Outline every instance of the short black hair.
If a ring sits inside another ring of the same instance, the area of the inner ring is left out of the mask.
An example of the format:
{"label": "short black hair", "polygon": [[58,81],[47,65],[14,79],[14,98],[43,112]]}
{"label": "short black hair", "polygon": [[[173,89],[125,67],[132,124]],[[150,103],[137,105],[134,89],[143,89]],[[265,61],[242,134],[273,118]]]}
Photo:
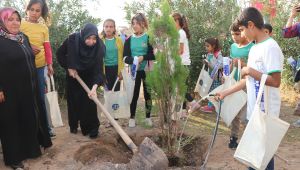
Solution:
{"label": "short black hair", "polygon": [[272,34],[273,26],[272,28],[271,24],[267,23],[265,24],[264,25],[264,29],[268,29],[270,34],[271,32]]}
{"label": "short black hair", "polygon": [[250,21],[254,23],[255,27],[257,27],[259,29],[263,29],[264,27],[264,22],[262,14],[256,8],[252,7],[248,7],[247,9],[246,7],[238,17],[237,20],[239,26],[245,26],[247,29],[248,25],[249,20]]}
{"label": "short black hair", "polygon": [[237,20],[236,20],[231,24],[230,29],[229,31],[236,32],[240,32],[239,27]]}

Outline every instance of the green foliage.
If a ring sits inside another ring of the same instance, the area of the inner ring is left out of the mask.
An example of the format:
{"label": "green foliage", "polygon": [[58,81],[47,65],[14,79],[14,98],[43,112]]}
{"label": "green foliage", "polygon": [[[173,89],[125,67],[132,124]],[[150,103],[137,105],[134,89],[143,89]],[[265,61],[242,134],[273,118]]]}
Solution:
{"label": "green foliage", "polygon": [[179,12],[185,15],[188,19],[189,27],[191,35],[191,39],[189,40],[190,52],[192,63],[190,68],[190,72],[189,91],[194,88],[202,66],[202,60],[201,56],[207,53],[204,47],[205,43],[203,42],[208,38],[215,37],[219,39],[222,45],[222,53],[225,57],[229,55],[229,50],[231,39],[229,33],[229,28],[232,22],[238,14],[239,8],[234,0],[226,0],[222,1],[216,0],[175,0],[173,6],[174,10]]}
{"label": "green foliage", "polygon": [[[199,75],[202,65],[202,55],[207,53],[204,47],[204,41],[206,38],[215,37],[219,38],[222,45],[222,52],[224,56],[229,56],[229,48],[232,41],[229,32],[229,28],[232,22],[236,17],[240,9],[237,5],[235,0],[222,0],[224,1],[216,0],[173,0],[168,2],[170,2],[171,8],[173,11],[177,11],[183,14],[187,17],[191,36],[191,38],[189,41],[190,52],[192,63],[190,69],[189,80],[189,84],[188,91],[191,91],[195,86],[196,81]],[[144,2],[135,1],[127,5],[125,9],[127,14],[128,14],[126,19],[130,21],[130,16],[137,11],[141,11],[146,13],[151,23],[155,15],[157,15],[157,11],[154,9],[143,4],[151,1],[150,5],[154,7],[159,4],[159,0],[151,0],[149,1],[142,1]]]}
{"label": "green foliage", "polygon": [[[291,11],[290,5],[286,5],[286,1],[278,1],[277,8],[277,15],[275,19],[274,17],[273,24],[273,37],[278,43],[281,48],[284,55],[285,59],[289,58],[291,55],[295,59],[297,60],[300,55],[300,43],[297,37],[286,39],[288,38],[283,38],[282,33],[282,28],[285,27],[287,21],[289,17],[290,9]],[[291,67],[285,62],[284,70],[282,76],[282,81],[284,84],[291,85],[293,84],[293,77],[291,69]]]}
{"label": "green foliage", "polygon": [[156,16],[156,12],[155,10],[159,8],[159,2],[162,0],[149,0],[145,1],[134,1],[131,3],[126,3],[124,9],[126,13],[126,17],[125,17],[128,22],[129,25],[132,17],[138,12],[144,12],[149,19],[150,23],[152,21],[150,20]]}
{"label": "green foliage", "polygon": [[[154,70],[147,74],[147,82],[151,89],[153,98],[156,99],[159,106],[159,111],[160,123],[163,133],[165,137],[165,142],[170,153],[173,154],[176,150],[175,146],[177,139],[177,128],[174,128],[174,121],[171,120],[171,115],[177,112],[174,106],[179,105],[183,102],[186,89],[185,81],[187,77],[187,71],[185,67],[181,64],[181,59],[178,53],[179,49],[179,36],[178,32],[176,28],[174,19],[170,16],[171,10],[169,6],[167,1],[163,1],[161,8],[162,15],[154,18],[151,24],[149,32],[149,36],[151,37],[150,43],[157,49],[156,56],[156,60],[157,62],[154,66]],[[164,126],[168,126],[167,130]]]}
{"label": "green foliage", "polygon": [[[89,14],[88,10],[84,9],[83,5],[84,1],[80,0],[64,0],[60,1],[54,0],[49,0],[48,5],[50,12],[50,17],[51,19],[49,29],[50,40],[53,52],[53,64],[55,72],[54,76],[56,80],[56,84],[58,92],[62,95],[64,95],[65,89],[65,71],[59,66],[57,62],[55,53],[58,48],[61,44],[68,36],[70,34],[82,28],[84,24],[88,23],[99,24],[101,20],[98,18],[94,18]],[[25,0],[20,0],[14,1],[8,0],[0,1],[0,6],[8,6],[16,8],[22,16],[25,16]]]}
{"label": "green foliage", "polygon": [[19,0],[15,1],[7,0],[1,0],[0,3],[0,8],[5,7],[10,7],[14,8],[23,16],[25,12],[23,10],[25,6],[25,0]]}
{"label": "green foliage", "polygon": [[51,13],[51,25],[49,26],[50,40],[52,46],[53,52],[53,62],[54,66],[56,83],[58,87],[58,90],[61,95],[65,95],[65,70],[61,67],[59,65],[55,56],[56,51],[64,40],[68,37],[68,35],[74,32],[79,30],[87,23],[99,24],[101,20],[98,18],[93,18],[86,9],[85,10],[81,0],[65,0],[61,1],[49,0],[49,6]]}

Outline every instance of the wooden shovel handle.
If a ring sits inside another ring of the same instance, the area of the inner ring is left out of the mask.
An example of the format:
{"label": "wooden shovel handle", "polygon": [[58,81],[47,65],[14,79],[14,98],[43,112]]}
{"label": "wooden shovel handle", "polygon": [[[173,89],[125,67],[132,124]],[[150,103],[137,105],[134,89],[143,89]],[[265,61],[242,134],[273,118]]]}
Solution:
{"label": "wooden shovel handle", "polygon": [[[134,153],[136,153],[138,150],[137,146],[135,145],[131,139],[125,132],[122,128],[114,119],[111,115],[99,100],[96,96],[92,96],[92,100],[98,105],[103,112],[104,114],[108,119],[112,125],[121,137],[126,144],[132,151]],[[81,85],[87,93],[90,93],[90,89],[89,88],[83,81],[79,76],[80,75],[76,75],[76,79]]]}

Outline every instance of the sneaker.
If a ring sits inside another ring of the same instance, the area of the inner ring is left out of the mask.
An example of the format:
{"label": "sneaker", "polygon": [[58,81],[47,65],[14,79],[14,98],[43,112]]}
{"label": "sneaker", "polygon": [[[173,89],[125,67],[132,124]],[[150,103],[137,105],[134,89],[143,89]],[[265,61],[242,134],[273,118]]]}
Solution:
{"label": "sneaker", "polygon": [[130,119],[129,122],[129,126],[130,128],[134,128],[136,126],[135,119]]}
{"label": "sneaker", "polygon": [[299,128],[300,126],[300,119],[298,120],[292,124],[294,125],[292,126]]}
{"label": "sneaker", "polygon": [[22,162],[18,162],[20,163],[12,164],[11,163],[10,167],[15,170],[23,170],[24,168],[24,166]]}
{"label": "sneaker", "polygon": [[189,112],[193,112],[197,110],[201,107],[198,103],[199,102],[194,101],[193,100],[190,104]]}
{"label": "sneaker", "polygon": [[214,107],[212,106],[204,106],[200,108],[201,111],[207,113],[212,113],[214,111]]}
{"label": "sneaker", "polygon": [[145,120],[145,124],[150,127],[154,126],[153,125],[151,118],[146,118]]}
{"label": "sneaker", "polygon": [[229,148],[232,149],[236,149],[238,145],[237,140],[237,138],[235,137],[230,137],[230,141],[228,145]]}

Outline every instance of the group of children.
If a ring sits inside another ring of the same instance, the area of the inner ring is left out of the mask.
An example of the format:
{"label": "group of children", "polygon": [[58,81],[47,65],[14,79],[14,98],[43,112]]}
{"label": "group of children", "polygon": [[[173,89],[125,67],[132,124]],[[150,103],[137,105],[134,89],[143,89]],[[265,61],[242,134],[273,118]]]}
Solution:
{"label": "group of children", "polygon": [[[245,117],[247,109],[247,117],[245,123],[250,117],[254,106],[257,93],[255,85],[261,78],[262,74],[267,74],[268,76],[266,84],[269,89],[268,94],[265,94],[269,101],[267,107],[275,116],[279,116],[280,106],[279,86],[283,67],[283,56],[280,48],[276,42],[270,36],[272,33],[272,27],[268,24],[264,24],[263,17],[257,9],[253,8],[246,8],[230,28],[231,35],[234,42],[230,48],[231,67],[237,67],[240,60],[242,69],[239,77],[237,73],[234,77],[238,82],[236,85],[216,94],[218,99],[223,99],[227,96],[237,91],[242,90],[247,91],[248,100],[247,105],[240,112],[232,122],[230,141],[228,147],[233,149],[237,147],[237,142],[241,117]],[[106,51],[104,59],[104,70],[107,89],[110,91],[117,78],[122,79],[121,71],[124,67],[124,62],[132,67],[136,61],[138,65],[135,77],[135,85],[133,98],[130,104],[130,110],[131,114],[128,125],[132,128],[136,126],[135,116],[141,83],[143,81],[146,113],[146,117],[145,121],[147,125],[152,126],[152,121],[150,116],[152,105],[149,89],[147,85],[145,68],[149,61],[155,60],[152,46],[149,43],[149,37],[146,32],[148,27],[148,23],[146,18],[143,14],[139,13],[132,18],[131,23],[134,34],[125,40],[124,47],[120,38],[116,34],[116,26],[114,21],[110,19],[106,20],[103,25],[102,39],[105,45]],[[223,58],[219,41],[217,38],[209,38],[205,40],[205,48],[208,54],[204,62],[211,69],[210,73],[213,78],[213,82],[210,91],[222,84],[222,76]],[[191,64],[188,41],[190,35],[185,21],[185,17],[178,13],[174,13],[173,15],[179,35],[179,53],[182,60],[182,64],[188,66]],[[214,106],[210,103],[206,106],[200,108],[199,104],[195,102],[188,92],[186,96],[187,103],[184,109],[200,109],[205,112],[214,112]],[[274,160],[272,159],[267,167],[274,170]],[[115,90],[119,90],[119,83]]]}
{"label": "group of children", "polygon": [[[78,35],[75,33],[69,36],[57,52],[57,56],[67,56],[72,54],[78,58],[71,61],[67,61],[68,65],[64,67],[68,71],[67,82],[68,110],[70,133],[77,133],[78,123],[79,121],[84,135],[88,134],[92,138],[97,137],[99,124],[96,107],[91,107],[91,103],[83,101],[89,98],[81,98],[85,94],[82,89],[82,94],[78,95],[79,86],[71,78],[75,78],[77,74],[81,76],[89,83],[92,91],[89,95],[94,95],[98,85],[102,85],[106,86],[107,90],[112,90],[114,84],[117,78],[122,79],[121,71],[124,67],[124,62],[132,67],[138,61],[138,66],[135,76],[135,84],[133,97],[130,106],[130,117],[128,125],[132,128],[136,126],[135,116],[141,83],[143,82],[144,95],[146,112],[146,117],[145,121],[147,125],[152,126],[152,121],[150,117],[152,106],[151,96],[147,85],[145,69],[149,63],[155,59],[153,49],[149,41],[149,36],[146,32],[148,28],[148,21],[144,14],[138,12],[131,20],[131,24],[134,34],[126,39],[124,45],[122,40],[116,33],[116,25],[114,20],[110,19],[105,20],[103,24],[103,32],[99,36],[97,28],[93,25],[86,25]],[[261,13],[256,9],[251,7],[243,10],[239,17],[233,22],[230,28],[231,35],[234,42],[230,48],[231,67],[238,67],[238,59],[242,66],[240,77],[236,74],[234,78],[239,82],[237,84],[224,91],[217,93],[217,98],[221,100],[233,93],[242,89],[247,91],[248,98],[247,105],[232,122],[231,134],[230,138],[229,147],[233,149],[237,147],[240,119],[244,113],[247,106],[247,119],[248,121],[254,108],[257,93],[255,85],[261,78],[263,73],[268,75],[266,84],[269,88],[268,94],[265,94],[269,101],[266,106],[270,112],[276,116],[279,116],[280,106],[280,100],[279,89],[283,64],[283,55],[281,50],[275,40],[270,37],[272,33],[272,26],[264,23]],[[31,0],[27,8],[28,17],[22,23],[21,29],[29,38],[34,52],[42,97],[44,100],[45,85],[44,70],[47,65],[49,75],[53,75],[52,60],[52,54],[50,45],[48,28],[39,22],[41,16],[47,19],[48,10],[45,2],[38,0]],[[210,73],[213,78],[213,82],[210,91],[222,84],[222,76],[223,58],[219,41],[217,38],[209,38],[205,40],[205,48],[208,54],[204,62],[211,69]],[[189,67],[191,63],[188,40],[190,36],[185,16],[179,13],[174,13],[173,16],[179,35],[179,53],[182,61],[182,65]],[[205,112],[212,112],[215,110],[211,102],[200,108],[199,104],[187,93],[183,109],[190,109],[195,110],[199,108]],[[272,159],[268,166],[269,169],[274,169],[274,161]],[[98,71],[90,67],[96,63],[99,64]],[[114,90],[117,91],[121,88],[119,82]],[[96,54],[104,55],[97,58],[91,55]],[[49,125],[49,134],[54,135]],[[73,47],[78,50],[69,51]],[[90,111],[92,113],[77,113]],[[102,41],[105,46],[101,46]],[[80,42],[78,47],[77,41]],[[96,78],[93,76],[101,76]]]}
{"label": "group of children", "polygon": [[[283,68],[283,55],[281,50],[275,40],[270,37],[272,34],[272,26],[269,24],[264,24],[263,18],[260,12],[256,9],[251,7],[245,9],[242,13],[232,24],[230,28],[231,35],[234,42],[230,48],[231,68],[238,67],[239,60],[241,64],[241,73],[234,76],[238,83],[228,89],[216,94],[218,99],[222,100],[227,96],[237,91],[242,90],[247,91],[247,104],[240,112],[232,122],[230,141],[228,145],[229,148],[235,149],[238,145],[237,141],[239,132],[240,120],[244,121],[245,123],[249,120],[254,107],[257,94],[255,86],[260,80],[263,73],[268,75],[266,83],[268,87],[268,93],[264,94],[269,101],[266,106],[271,114],[275,116],[279,116],[280,108],[280,100],[279,89],[281,77],[281,72]],[[153,125],[150,118],[151,104],[151,98],[147,89],[147,85],[145,81],[146,75],[143,69],[149,60],[155,60],[152,48],[148,41],[148,36],[145,32],[147,28],[147,21],[143,14],[137,14],[131,21],[134,34],[125,41],[124,60],[129,65],[133,64],[135,55],[137,56],[140,66],[137,72],[134,96],[130,106],[131,112],[131,116],[129,122],[129,127],[135,127],[135,115],[136,107],[141,81],[143,81],[146,112],[146,124]],[[222,84],[222,76],[223,58],[219,41],[217,38],[209,38],[205,40],[205,47],[208,53],[207,57],[204,61],[208,66],[213,74],[213,82],[210,91]],[[182,64],[188,67],[191,63],[188,42],[189,37],[190,37],[185,17],[177,12],[172,15],[179,33],[179,52],[182,60]],[[200,108],[199,104],[195,102],[188,92],[186,95],[187,105],[184,109],[200,109],[205,112],[213,112],[215,107],[210,103]],[[266,169],[274,169],[274,159],[272,159]],[[104,22],[104,32],[106,23],[108,22]],[[239,119],[245,116],[245,120]],[[219,71],[213,72],[214,69]]]}
{"label": "group of children", "polygon": [[[250,7],[245,9],[231,26],[231,32],[233,39],[236,43],[231,46],[230,54],[233,59],[232,61],[233,65],[236,65],[236,59],[240,60],[242,64],[241,75],[241,80],[230,88],[216,94],[216,98],[220,100],[233,93],[246,88],[247,94],[247,111],[246,122],[249,120],[254,109],[256,99],[258,91],[257,85],[261,79],[263,74],[267,75],[266,85],[268,90],[264,94],[264,98],[269,102],[264,104],[265,110],[268,110],[268,114],[278,117],[280,112],[280,106],[281,102],[280,97],[280,92],[279,88],[281,80],[281,73],[283,69],[283,61],[284,57],[280,48],[276,41],[269,36],[272,31],[268,25],[264,25],[262,14],[255,8]],[[238,115],[232,124],[231,135],[229,146],[231,148],[237,148],[238,126],[239,126],[238,119]],[[274,159],[271,159],[267,167],[267,170],[274,169]]]}

